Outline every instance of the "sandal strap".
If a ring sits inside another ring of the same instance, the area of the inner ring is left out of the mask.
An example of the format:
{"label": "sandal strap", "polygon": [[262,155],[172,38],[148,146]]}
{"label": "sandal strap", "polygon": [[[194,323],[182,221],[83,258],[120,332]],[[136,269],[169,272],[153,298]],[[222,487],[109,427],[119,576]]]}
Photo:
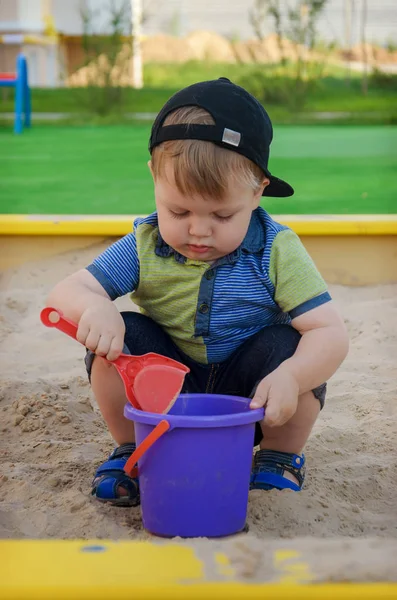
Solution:
{"label": "sandal strap", "polygon": [[136,444],[134,443],[125,443],[114,449],[112,453],[110,455],[108,460],[113,460],[111,459],[127,456],[129,457],[136,449]]}
{"label": "sandal strap", "polygon": [[95,478],[106,473],[111,474],[118,472],[124,473],[124,467],[128,459],[129,458],[125,457],[120,459],[112,459],[105,462],[97,468],[94,478]]}
{"label": "sandal strap", "polygon": [[[109,473],[102,475],[94,485],[91,494],[102,500],[117,501],[121,501],[120,503],[134,502],[134,504],[139,502],[139,488],[137,480],[133,480],[126,476],[123,477],[119,472],[113,474]],[[120,486],[128,492],[128,496],[118,496],[118,490]]]}
{"label": "sandal strap", "polygon": [[101,475],[108,474],[109,476],[114,475],[117,471],[124,473],[124,467],[128,459],[135,450],[137,445],[134,443],[127,443],[129,444],[124,444],[116,448],[110,455],[107,461],[106,461],[99,466],[95,472],[94,479]]}
{"label": "sandal strap", "polygon": [[304,454],[300,455],[296,454],[269,450],[260,450],[255,454],[253,472],[254,475],[264,473],[274,474],[282,477],[284,470],[295,476],[299,483],[299,487],[301,488],[303,484],[305,476],[305,458]]}
{"label": "sandal strap", "polygon": [[[96,470],[92,484],[91,494],[101,501],[120,506],[136,506],[140,503],[139,483],[137,478],[131,478],[125,473],[124,468],[127,461],[136,448],[135,443],[131,443],[121,445],[112,452],[107,460]],[[118,496],[118,491],[120,487],[127,491],[127,495]]]}

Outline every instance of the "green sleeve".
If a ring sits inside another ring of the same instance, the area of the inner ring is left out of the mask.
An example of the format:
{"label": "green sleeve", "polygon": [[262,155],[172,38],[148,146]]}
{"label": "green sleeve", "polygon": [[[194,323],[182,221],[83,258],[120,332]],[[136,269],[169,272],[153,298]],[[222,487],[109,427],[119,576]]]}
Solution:
{"label": "green sleeve", "polygon": [[283,312],[289,312],[311,299],[327,291],[327,286],[308,253],[297,235],[291,230],[287,229],[279,232],[275,238],[271,248],[269,274],[275,289],[274,299]]}

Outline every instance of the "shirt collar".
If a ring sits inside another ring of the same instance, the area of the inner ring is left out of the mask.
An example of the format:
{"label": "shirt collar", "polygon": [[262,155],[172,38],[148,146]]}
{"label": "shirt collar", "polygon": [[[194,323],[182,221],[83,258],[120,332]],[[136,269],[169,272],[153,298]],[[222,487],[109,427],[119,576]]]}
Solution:
{"label": "shirt collar", "polygon": [[265,248],[265,231],[263,223],[261,219],[259,209],[253,211],[247,233],[240,247],[243,250],[249,253],[255,253],[261,251]]}
{"label": "shirt collar", "polygon": [[[263,223],[261,221],[258,208],[252,214],[248,230],[244,239],[240,246],[234,251],[228,255],[221,258],[216,261],[216,266],[227,263],[232,264],[238,261],[241,255],[241,251],[244,251],[248,253],[255,253],[264,249],[265,245],[265,235]],[[158,236],[155,251],[156,255],[166,258],[174,255],[176,261],[180,263],[185,263],[187,259],[166,243],[161,236],[160,231],[158,231]]]}

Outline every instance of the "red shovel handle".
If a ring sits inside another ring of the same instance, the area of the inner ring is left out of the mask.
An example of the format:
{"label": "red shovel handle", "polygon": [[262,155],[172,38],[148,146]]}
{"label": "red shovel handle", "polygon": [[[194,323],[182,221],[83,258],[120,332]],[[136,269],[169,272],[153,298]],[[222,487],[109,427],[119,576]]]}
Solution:
{"label": "red shovel handle", "polygon": [[125,464],[124,469],[127,475],[133,478],[138,476],[138,468],[134,466],[143,455],[163,434],[169,430],[170,426],[169,422],[166,420],[161,420],[151,432],[137,448],[129,458]]}
{"label": "red shovel handle", "polygon": [[47,307],[41,311],[40,318],[43,324],[48,327],[54,327],[68,335],[73,339],[77,340],[77,325],[72,321],[63,317],[62,313],[55,308]]}

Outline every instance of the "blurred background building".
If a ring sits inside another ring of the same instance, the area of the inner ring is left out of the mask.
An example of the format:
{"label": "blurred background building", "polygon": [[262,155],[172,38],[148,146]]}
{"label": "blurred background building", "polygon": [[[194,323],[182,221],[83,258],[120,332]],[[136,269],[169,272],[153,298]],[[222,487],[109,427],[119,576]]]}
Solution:
{"label": "blurred background building", "polygon": [[[84,26],[81,14],[82,9],[91,15],[91,33],[105,34],[110,32],[108,14],[109,4],[108,0],[0,0],[0,71],[10,71],[14,69],[17,52],[22,50],[28,58],[31,86],[52,87],[65,85],[66,80],[82,63],[81,38]],[[147,45],[144,53],[149,61],[166,52],[172,38],[184,38],[192,35],[190,46],[197,45],[197,32],[206,32],[212,35],[212,52],[220,54],[213,59],[228,60],[227,52],[221,43],[215,44],[215,40],[221,37],[228,42],[240,42],[256,37],[250,16],[255,0],[149,0],[139,0],[143,10],[142,27],[143,40],[157,35],[157,52]],[[343,48],[352,48],[360,42],[361,13],[363,0],[329,0],[319,18],[317,25],[318,37],[326,43],[332,42]],[[380,47],[393,46],[397,41],[396,0],[367,0],[366,37],[367,41]],[[114,0],[113,5],[125,5],[123,31],[126,36],[131,35],[132,9],[135,1]],[[261,35],[266,36],[274,33],[273,20],[263,19]],[[287,11],[288,1],[280,2],[281,10]],[[176,46],[173,54],[178,54],[180,50]]]}

